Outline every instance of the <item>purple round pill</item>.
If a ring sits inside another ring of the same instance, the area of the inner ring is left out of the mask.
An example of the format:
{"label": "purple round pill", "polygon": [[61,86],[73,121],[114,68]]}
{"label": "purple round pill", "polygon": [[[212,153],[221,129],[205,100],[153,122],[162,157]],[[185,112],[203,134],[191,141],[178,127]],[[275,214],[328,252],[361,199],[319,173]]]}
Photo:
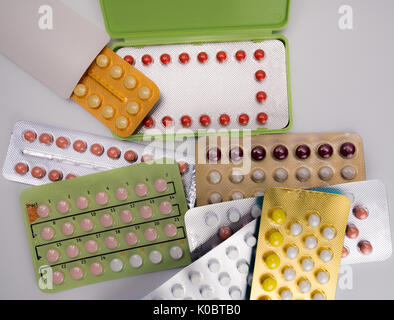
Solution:
{"label": "purple round pill", "polygon": [[208,150],[207,155],[208,160],[213,161],[219,161],[221,158],[221,151],[220,149],[215,147]]}
{"label": "purple round pill", "polygon": [[266,155],[266,150],[261,146],[257,146],[253,148],[251,152],[251,157],[256,161],[260,161],[264,159]]}
{"label": "purple round pill", "polygon": [[273,151],[273,156],[278,160],[284,160],[288,155],[288,150],[285,146],[281,145],[279,145],[275,147]]}
{"label": "purple round pill", "polygon": [[295,153],[298,158],[304,160],[308,158],[310,156],[311,152],[310,148],[306,145],[305,144],[303,145],[299,145],[296,149]]}
{"label": "purple round pill", "polygon": [[356,148],[354,144],[349,142],[345,142],[347,143],[343,143],[340,148],[340,153],[343,157],[348,158],[352,158],[356,151]]}
{"label": "purple round pill", "polygon": [[321,144],[318,149],[318,153],[320,157],[326,159],[331,157],[333,153],[333,149],[331,145],[329,144]]}

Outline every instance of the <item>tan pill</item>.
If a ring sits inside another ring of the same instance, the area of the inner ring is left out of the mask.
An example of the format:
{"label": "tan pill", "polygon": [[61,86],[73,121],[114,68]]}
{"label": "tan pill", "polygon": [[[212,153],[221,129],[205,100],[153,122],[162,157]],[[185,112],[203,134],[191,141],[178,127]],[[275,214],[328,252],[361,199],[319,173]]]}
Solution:
{"label": "tan pill", "polygon": [[111,67],[110,72],[110,76],[115,79],[119,79],[122,76],[123,72],[122,68],[120,66],[116,65],[115,65]]}
{"label": "tan pill", "polygon": [[131,115],[136,115],[139,111],[140,108],[138,103],[136,101],[132,101],[128,103],[126,107],[126,111]]}
{"label": "tan pill", "polygon": [[127,128],[128,124],[128,122],[127,118],[123,116],[120,116],[116,118],[115,124],[118,129],[123,129]]}
{"label": "tan pill", "polygon": [[148,99],[151,95],[151,91],[148,87],[144,86],[143,86],[138,89],[138,96],[143,100],[144,100]]}
{"label": "tan pill", "polygon": [[96,63],[99,67],[103,68],[107,67],[109,63],[109,59],[106,55],[102,54],[100,54],[96,59]]}
{"label": "tan pill", "polygon": [[109,119],[113,117],[115,112],[113,107],[112,107],[108,105],[103,107],[101,113],[104,118]]}
{"label": "tan pill", "polygon": [[87,88],[86,86],[82,84],[78,84],[75,88],[74,90],[74,94],[79,97],[81,97],[85,96],[87,92]]}
{"label": "tan pill", "polygon": [[137,81],[135,77],[131,76],[126,76],[124,79],[124,86],[128,89],[134,89],[136,87],[137,83]]}
{"label": "tan pill", "polygon": [[93,94],[88,97],[88,104],[91,108],[95,109],[99,107],[101,103],[101,100],[99,96],[95,94]]}

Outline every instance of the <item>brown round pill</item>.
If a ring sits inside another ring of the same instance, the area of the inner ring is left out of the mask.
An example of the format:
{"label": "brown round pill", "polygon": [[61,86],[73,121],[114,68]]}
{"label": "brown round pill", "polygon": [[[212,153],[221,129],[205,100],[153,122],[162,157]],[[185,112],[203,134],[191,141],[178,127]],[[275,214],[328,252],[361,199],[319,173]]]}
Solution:
{"label": "brown round pill", "polygon": [[46,173],[45,169],[44,169],[40,167],[37,166],[32,169],[31,173],[34,178],[40,179],[44,177]]}
{"label": "brown round pill", "polygon": [[37,136],[37,135],[34,131],[28,130],[24,132],[24,139],[29,142],[34,142],[36,140]]}
{"label": "brown round pill", "polygon": [[153,155],[147,154],[145,156],[144,154],[141,158],[141,162],[148,162],[153,160]]}
{"label": "brown round pill", "polygon": [[358,243],[358,247],[362,254],[367,255],[369,255],[373,250],[373,248],[370,242],[365,240],[363,240]]}
{"label": "brown round pill", "polygon": [[121,153],[121,151],[116,147],[111,147],[107,150],[107,154],[109,158],[114,159],[118,159],[120,157]]}
{"label": "brown round pill", "polygon": [[136,153],[133,150],[129,150],[125,152],[124,157],[124,158],[126,161],[131,163],[136,161],[138,157]]}
{"label": "brown round pill", "polygon": [[342,258],[344,258],[348,256],[349,254],[349,249],[347,247],[343,247],[342,252]]}
{"label": "brown round pill", "polygon": [[368,217],[369,213],[368,213],[367,209],[366,209],[361,206],[355,206],[353,210],[354,215],[360,220],[364,220]]}
{"label": "brown round pill", "polygon": [[63,177],[63,173],[57,170],[51,170],[48,175],[49,179],[54,182],[57,181],[61,180]]}
{"label": "brown round pill", "polygon": [[232,233],[231,229],[227,226],[226,226],[219,228],[219,238],[223,241],[224,241],[229,238],[232,234]]}
{"label": "brown round pill", "polygon": [[92,153],[97,156],[101,156],[102,155],[104,151],[104,147],[101,145],[97,143],[96,143],[92,145],[90,149],[91,153]]}
{"label": "brown round pill", "polygon": [[178,164],[179,170],[181,175],[185,173],[188,169],[188,163],[184,161],[179,161]]}
{"label": "brown round pill", "polygon": [[65,137],[60,137],[56,139],[56,144],[59,148],[64,149],[68,148],[68,147],[70,143],[70,141]]}
{"label": "brown round pill", "polygon": [[77,177],[75,174],[69,173],[66,177],[67,180],[70,179]]}
{"label": "brown round pill", "polygon": [[23,175],[27,173],[29,168],[28,169],[28,165],[24,163],[20,162],[16,164],[14,168],[17,173],[21,175]]}
{"label": "brown round pill", "polygon": [[76,140],[73,144],[73,146],[74,150],[80,153],[82,153],[86,151],[87,146],[85,142],[81,140]]}
{"label": "brown round pill", "polygon": [[354,239],[358,237],[359,235],[359,231],[355,225],[353,224],[348,224],[346,228],[346,236],[351,239]]}
{"label": "brown round pill", "polygon": [[49,145],[53,142],[53,136],[47,133],[44,133],[40,135],[39,140],[40,142],[44,144]]}

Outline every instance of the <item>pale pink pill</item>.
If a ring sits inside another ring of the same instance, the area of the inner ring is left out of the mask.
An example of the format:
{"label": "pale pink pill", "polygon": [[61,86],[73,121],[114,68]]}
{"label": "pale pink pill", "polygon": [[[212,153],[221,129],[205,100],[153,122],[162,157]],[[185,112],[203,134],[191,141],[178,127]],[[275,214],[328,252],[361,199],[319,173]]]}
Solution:
{"label": "pale pink pill", "polygon": [[49,207],[45,205],[41,205],[37,207],[37,211],[36,211],[38,216],[42,218],[44,218],[48,216],[50,211]]}
{"label": "pale pink pill", "polygon": [[109,199],[107,193],[103,192],[98,192],[96,195],[95,199],[97,204],[103,205],[107,204]]}
{"label": "pale pink pill", "polygon": [[156,240],[157,236],[157,231],[153,228],[149,228],[144,231],[144,235],[145,239],[149,241],[153,241]]}
{"label": "pale pink pill", "polygon": [[68,202],[67,202],[63,200],[59,201],[56,205],[56,208],[58,212],[62,213],[66,213],[68,212],[70,207],[69,206]]}
{"label": "pale pink pill", "polygon": [[62,272],[58,271],[54,271],[52,275],[52,279],[54,284],[58,285],[62,283],[63,283],[64,279],[64,274]]}
{"label": "pale pink pill", "polygon": [[164,192],[167,188],[167,183],[164,179],[160,178],[161,179],[157,179],[154,183],[154,186],[157,191],[160,192]]}
{"label": "pale pink pill", "polygon": [[74,230],[74,225],[70,222],[66,222],[62,225],[61,229],[63,234],[68,236],[72,234],[73,234]]}
{"label": "pale pink pill", "polygon": [[88,231],[92,230],[94,226],[94,224],[91,219],[87,218],[85,218],[81,220],[80,225],[80,226],[82,230],[87,232]]}
{"label": "pale pink pill", "polygon": [[51,227],[44,227],[41,231],[41,237],[45,240],[51,240],[54,236],[55,232],[53,228]]}
{"label": "pale pink pill", "polygon": [[59,259],[59,255],[60,255],[58,251],[55,249],[49,249],[46,254],[46,259],[50,262],[55,262]]}
{"label": "pale pink pill", "polygon": [[120,218],[123,223],[127,223],[131,222],[133,218],[132,215],[131,211],[129,210],[122,210],[120,213]]}
{"label": "pale pink pill", "polygon": [[125,239],[128,245],[133,245],[137,243],[138,239],[137,235],[135,233],[131,232],[130,232],[125,235]]}
{"label": "pale pink pill", "polygon": [[86,251],[89,253],[92,253],[97,252],[98,248],[98,244],[97,241],[93,240],[88,240],[85,244],[84,246]]}
{"label": "pale pink pill", "polygon": [[164,214],[168,214],[172,212],[172,204],[168,201],[164,201],[160,203],[159,208],[160,212]]}
{"label": "pale pink pill", "polygon": [[177,233],[177,228],[175,224],[167,224],[164,228],[164,230],[165,234],[169,237],[174,237]]}
{"label": "pale pink pill", "polygon": [[72,279],[77,280],[81,279],[83,276],[83,272],[82,268],[78,267],[74,267],[70,269],[70,275]]}
{"label": "pale pink pill", "polygon": [[136,195],[141,197],[146,195],[148,190],[146,185],[142,183],[135,185],[135,191]]}
{"label": "pale pink pill", "polygon": [[101,264],[102,263],[97,262],[93,262],[90,266],[89,268],[91,273],[96,276],[101,274],[103,272],[103,268]]}
{"label": "pale pink pill", "polygon": [[77,208],[82,210],[87,208],[88,206],[88,199],[86,197],[82,196],[81,196],[77,198],[76,203]]}
{"label": "pale pink pill", "polygon": [[113,249],[117,247],[118,243],[117,239],[113,236],[109,236],[107,237],[106,237],[104,242],[105,242],[106,247],[110,249]]}
{"label": "pale pink pill", "polygon": [[150,206],[146,205],[141,207],[139,213],[140,211],[140,216],[145,219],[147,219],[151,217],[152,217],[153,211],[152,213],[152,208]]}
{"label": "pale pink pill", "polygon": [[71,258],[75,258],[79,254],[79,250],[77,246],[75,245],[69,245],[66,249],[66,255]]}
{"label": "pale pink pill", "polygon": [[112,225],[113,221],[113,219],[111,215],[107,213],[105,214],[103,214],[100,218],[100,222],[103,227],[108,227]]}
{"label": "pale pink pill", "polygon": [[128,196],[128,192],[126,188],[121,187],[117,189],[115,193],[116,198],[121,201],[126,200]]}

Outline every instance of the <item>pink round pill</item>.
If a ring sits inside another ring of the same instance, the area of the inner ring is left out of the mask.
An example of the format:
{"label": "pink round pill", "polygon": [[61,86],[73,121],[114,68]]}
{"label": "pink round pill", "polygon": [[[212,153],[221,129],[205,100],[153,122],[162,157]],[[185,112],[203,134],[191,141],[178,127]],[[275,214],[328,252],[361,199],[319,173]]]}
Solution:
{"label": "pink round pill", "polygon": [[56,249],[49,249],[46,254],[46,259],[50,262],[56,262],[59,258],[60,254],[59,253]]}
{"label": "pink round pill", "polygon": [[97,204],[103,205],[107,204],[109,199],[107,193],[103,192],[98,192],[96,195],[95,199]]}
{"label": "pink round pill", "polygon": [[42,218],[44,218],[48,216],[50,211],[49,207],[45,205],[40,205],[38,206],[36,211],[38,216]]}
{"label": "pink round pill", "polygon": [[97,252],[98,248],[98,244],[97,241],[93,240],[88,240],[87,242],[86,240],[85,246],[84,244],[85,249],[88,253],[92,253]]}
{"label": "pink round pill", "polygon": [[160,203],[159,208],[160,212],[164,214],[168,214],[171,213],[172,209],[172,204],[168,201],[164,201]]}
{"label": "pink round pill", "polygon": [[55,232],[53,228],[51,227],[44,227],[41,231],[41,237],[45,240],[51,240],[54,236]]}
{"label": "pink round pill", "polygon": [[52,280],[54,284],[59,285],[62,283],[63,283],[64,279],[64,274],[60,271],[54,271],[52,275]]}
{"label": "pink round pill", "polygon": [[82,268],[78,267],[74,267],[70,269],[70,275],[72,279],[77,280],[81,279],[83,276],[83,272]]}
{"label": "pink round pill", "polygon": [[58,212],[62,213],[66,213],[68,212],[70,207],[67,201],[62,200],[60,201],[56,204],[56,208]]}
{"label": "pink round pill", "polygon": [[146,195],[148,190],[146,185],[142,183],[135,185],[135,191],[136,195],[141,197]]}
{"label": "pink round pill", "polygon": [[75,258],[79,254],[79,250],[77,246],[75,245],[69,245],[68,247],[67,245],[66,251],[66,255],[71,258]]}
{"label": "pink round pill", "polygon": [[157,191],[160,192],[164,192],[167,188],[167,183],[164,179],[160,178],[161,179],[157,179],[154,183],[154,186]]}
{"label": "pink round pill", "polygon": [[144,232],[144,236],[146,240],[151,241],[153,241],[157,239],[157,231],[153,228],[147,228]]}
{"label": "pink round pill", "polygon": [[112,225],[113,221],[113,219],[111,215],[107,213],[105,214],[103,214],[100,218],[100,224],[104,227],[108,227]]}
{"label": "pink round pill", "polygon": [[103,268],[101,264],[102,263],[97,262],[93,262],[90,266],[89,268],[91,273],[96,276],[101,274],[103,272]]}
{"label": "pink round pill", "polygon": [[126,188],[121,187],[117,189],[115,193],[116,198],[121,201],[126,200],[128,196],[128,192]]}
{"label": "pink round pill", "polygon": [[177,233],[177,228],[175,224],[167,224],[164,228],[164,230],[165,234],[169,237],[174,237]]}
{"label": "pink round pill", "polygon": [[81,229],[84,231],[88,231],[92,230],[94,225],[91,219],[87,218],[85,218],[81,220],[80,225]]}
{"label": "pink round pill", "polygon": [[73,235],[74,229],[74,225],[70,222],[66,222],[62,225],[61,229],[63,234],[67,236],[71,235],[72,233]]}
{"label": "pink round pill", "polygon": [[123,223],[127,223],[131,222],[133,218],[132,213],[130,210],[122,210],[120,213],[120,218]]}
{"label": "pink round pill", "polygon": [[86,198],[87,197],[81,196],[76,199],[76,206],[77,208],[82,210],[87,208],[88,206],[88,199]]}
{"label": "pink round pill", "polygon": [[153,211],[152,213],[152,208],[150,206],[146,205],[141,207],[139,212],[141,217],[145,219],[147,219],[151,217],[152,217]]}
{"label": "pink round pill", "polygon": [[130,232],[125,235],[126,244],[127,243],[129,245],[133,245],[137,243],[138,239],[137,235],[135,233],[131,232]]}
{"label": "pink round pill", "polygon": [[118,243],[117,239],[113,236],[109,236],[107,237],[106,237],[104,242],[105,242],[106,247],[110,249],[113,249],[117,247]]}

